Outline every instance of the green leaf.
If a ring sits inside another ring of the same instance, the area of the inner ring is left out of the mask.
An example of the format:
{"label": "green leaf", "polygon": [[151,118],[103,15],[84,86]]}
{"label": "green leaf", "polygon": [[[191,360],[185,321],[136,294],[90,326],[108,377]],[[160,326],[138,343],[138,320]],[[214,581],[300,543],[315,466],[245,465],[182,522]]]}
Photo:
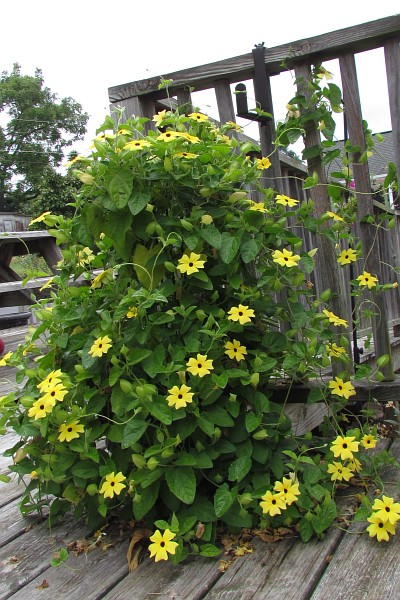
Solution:
{"label": "green leaf", "polygon": [[232,505],[236,497],[231,491],[226,483],[218,488],[214,496],[214,507],[215,513],[217,517],[221,517]]}
{"label": "green leaf", "polygon": [[130,350],[127,356],[127,363],[131,366],[141,362],[142,361],[152,354],[152,350],[143,348],[138,348],[138,347]]}
{"label": "green leaf", "polygon": [[214,423],[209,419],[205,413],[202,413],[202,415],[198,417],[197,422],[198,425],[203,432],[207,435],[211,437],[214,433],[215,427],[214,428]]}
{"label": "green leaf", "polygon": [[160,482],[158,481],[150,486],[142,490],[139,502],[133,502],[133,510],[136,520],[140,520],[149,512],[156,502],[158,497],[159,492]]}
{"label": "green leaf", "polygon": [[166,481],[171,493],[175,495],[180,500],[186,504],[191,504],[195,498],[196,490],[196,480],[194,472],[191,467],[182,467],[171,469],[166,471],[165,476]]}
{"label": "green leaf", "polygon": [[82,479],[86,479],[95,478],[99,476],[99,470],[98,466],[91,461],[83,461],[74,465],[71,469],[72,474],[76,477],[78,477]]}
{"label": "green leaf", "polygon": [[213,545],[213,544],[208,543],[202,545],[199,552],[200,556],[209,557],[214,557],[219,555],[223,552],[222,551],[221,549]]}
{"label": "green leaf", "polygon": [[153,378],[159,373],[166,372],[168,369],[165,362],[165,349],[163,344],[160,344],[155,347],[153,352],[144,360],[142,366],[144,370],[149,376],[149,377]]}
{"label": "green leaf", "polygon": [[227,411],[219,405],[211,405],[207,410],[207,414],[208,416],[214,424],[223,427],[231,427],[234,425],[234,421]]}
{"label": "green leaf", "polygon": [[148,409],[151,415],[157,419],[162,423],[169,426],[172,422],[172,410],[167,404],[164,398],[159,398],[161,399],[157,399],[147,406]]}
{"label": "green leaf", "polygon": [[128,205],[131,212],[134,216],[140,213],[147,205],[151,200],[151,195],[149,191],[139,191],[141,192],[135,191],[137,192],[133,192],[129,198]]}
{"label": "green leaf", "polygon": [[241,245],[240,250],[241,257],[244,263],[249,263],[256,258],[259,252],[259,246],[255,239],[251,239]]}
{"label": "green leaf", "polygon": [[222,242],[222,237],[220,232],[215,227],[211,226],[199,230],[200,237],[208,243],[214,248],[220,250]]}
{"label": "green leaf", "polygon": [[306,254],[302,255],[300,263],[305,273],[309,274],[313,271],[314,267],[314,259]]}
{"label": "green leaf", "polygon": [[304,543],[308,542],[311,538],[314,532],[313,526],[312,525],[310,521],[305,516],[300,522],[299,528],[300,536],[302,540]]}
{"label": "green leaf", "polygon": [[116,207],[120,209],[125,207],[131,194],[133,185],[133,174],[131,170],[120,167],[118,171],[114,176],[111,181],[108,187],[109,192]]}
{"label": "green leaf", "polygon": [[251,411],[246,414],[245,421],[246,430],[250,433],[256,429],[257,429],[260,424],[262,420],[262,415],[260,414],[255,414],[255,413]]}
{"label": "green leaf", "polygon": [[11,477],[8,477],[10,476],[4,474],[0,474],[0,482],[9,483],[7,482],[11,481]]}
{"label": "green leaf", "polygon": [[241,456],[232,463],[229,468],[228,477],[229,481],[236,481],[240,482],[247,474],[250,470],[252,465],[252,461],[250,457],[246,456]]}
{"label": "green leaf", "polygon": [[149,423],[138,417],[134,417],[126,424],[123,435],[122,448],[128,448],[139,440],[147,429],[149,424]]}
{"label": "green leaf", "polygon": [[219,253],[222,261],[226,264],[231,263],[235,257],[237,253],[239,248],[239,244],[236,238],[231,236],[229,233],[225,232],[222,234],[222,238],[221,247]]}
{"label": "green leaf", "polygon": [[323,533],[327,528],[331,526],[335,519],[337,515],[337,508],[335,503],[328,495],[321,506],[316,508],[316,513],[311,516],[312,525],[316,533],[319,534]]}

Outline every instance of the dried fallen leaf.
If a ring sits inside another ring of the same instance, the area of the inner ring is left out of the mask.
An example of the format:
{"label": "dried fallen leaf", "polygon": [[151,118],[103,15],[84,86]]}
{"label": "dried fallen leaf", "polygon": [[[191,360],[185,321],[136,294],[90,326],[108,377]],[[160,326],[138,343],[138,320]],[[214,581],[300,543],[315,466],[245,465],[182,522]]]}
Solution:
{"label": "dried fallen leaf", "polygon": [[141,529],[136,531],[133,535],[128,548],[127,554],[128,568],[130,572],[136,569],[138,565],[141,552],[143,548],[141,545],[139,545],[142,539],[147,538],[152,534],[152,531],[148,529]]}
{"label": "dried fallen leaf", "polygon": [[205,525],[202,523],[200,522],[197,524],[195,536],[198,540],[199,539],[203,536],[205,529]]}
{"label": "dried fallen leaf", "polygon": [[49,584],[47,580],[43,580],[41,584],[37,586],[36,585],[36,589],[45,589],[49,587]]}
{"label": "dried fallen leaf", "polygon": [[67,544],[67,550],[74,553],[77,556],[87,551],[89,547],[89,542],[85,539],[77,539],[79,540],[74,540],[71,542]]}
{"label": "dried fallen leaf", "polygon": [[9,557],[8,562],[12,564],[16,564],[20,562],[21,561],[23,557],[22,556],[18,556],[14,555],[14,556]]}

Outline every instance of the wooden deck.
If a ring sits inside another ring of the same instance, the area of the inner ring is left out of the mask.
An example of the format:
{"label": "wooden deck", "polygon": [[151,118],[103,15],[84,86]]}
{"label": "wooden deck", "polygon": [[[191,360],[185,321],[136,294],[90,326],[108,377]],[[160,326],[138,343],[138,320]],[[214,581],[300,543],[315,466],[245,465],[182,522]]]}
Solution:
{"label": "wooden deck", "polygon": [[[341,527],[332,528],[322,541],[313,540],[305,545],[295,536],[274,543],[264,542],[258,537],[251,538],[252,552],[236,558],[224,572],[220,568],[220,561],[231,558],[222,554],[218,559],[193,558],[175,567],[168,562],[155,563],[147,557],[134,572],[128,573],[126,554],[132,532],[112,524],[98,543],[83,523],[69,520],[51,530],[36,517],[22,518],[18,508],[18,503],[23,491],[23,485],[14,480],[9,483],[0,483],[0,598],[18,600],[54,599],[59,600],[122,600],[130,598],[137,600],[248,600],[252,599],[297,600],[397,600],[400,596],[400,545],[399,534],[388,543],[378,543],[365,533],[363,524],[351,523],[351,505],[345,500]],[[0,473],[6,473],[10,459],[3,456],[4,450],[13,444],[14,434],[10,433],[0,438]],[[398,496],[397,471],[389,468],[385,473],[385,493]],[[50,567],[50,561],[54,552],[71,544],[69,559],[59,567]],[[1,371],[0,396],[10,389],[12,373],[9,368]],[[9,333],[8,350],[18,343],[18,334]],[[395,440],[391,448],[400,459],[400,440]],[[87,550],[78,554],[78,548]]]}

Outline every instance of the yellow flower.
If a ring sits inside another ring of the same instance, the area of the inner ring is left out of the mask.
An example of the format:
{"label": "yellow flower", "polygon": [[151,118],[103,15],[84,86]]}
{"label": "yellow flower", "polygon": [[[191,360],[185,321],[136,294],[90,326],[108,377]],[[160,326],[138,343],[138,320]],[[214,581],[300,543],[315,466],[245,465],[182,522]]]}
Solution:
{"label": "yellow flower", "polygon": [[178,158],[193,159],[197,157],[199,155],[197,154],[196,154],[188,152],[181,152],[174,155],[174,156]]}
{"label": "yellow flower", "polygon": [[106,476],[104,481],[99,491],[99,493],[104,495],[105,499],[106,497],[112,498],[116,495],[119,495],[126,486],[123,482],[127,478],[120,471],[116,474],[113,472]]}
{"label": "yellow flower", "polygon": [[250,210],[257,211],[264,213],[268,212],[268,208],[266,207],[264,203],[260,202],[252,202],[251,207],[250,205]]}
{"label": "yellow flower", "polygon": [[61,376],[63,375],[61,370],[57,369],[50,372],[44,380],[38,384],[37,383],[37,388],[42,392],[46,391],[54,386],[54,385],[62,383]]}
{"label": "yellow flower", "polygon": [[134,140],[129,142],[124,146],[124,150],[129,150],[134,151],[141,150],[152,145],[149,142],[145,140]]}
{"label": "yellow flower", "polygon": [[291,267],[296,266],[299,261],[301,257],[297,254],[293,254],[293,252],[286,249],[282,250],[284,251],[276,250],[272,253],[273,261],[282,266]]}
{"label": "yellow flower", "polygon": [[182,133],[173,131],[167,131],[167,132],[160,134],[156,139],[161,141],[170,142],[178,138],[185,137],[187,137],[182,135]]}
{"label": "yellow flower", "polygon": [[156,125],[156,127],[159,127],[160,123],[166,118],[166,110],[162,110],[157,113],[157,115],[154,115],[152,119],[152,120]]}
{"label": "yellow flower", "polygon": [[86,247],[77,253],[77,261],[80,266],[84,266],[85,264],[89,263],[94,260],[95,256],[90,248]]}
{"label": "yellow flower", "polygon": [[377,537],[378,542],[385,541],[389,541],[389,534],[395,535],[395,526],[388,521],[384,521],[379,517],[377,513],[373,513],[367,520],[372,524],[367,527],[367,531],[369,532],[370,537]]}
{"label": "yellow flower", "polygon": [[59,433],[58,440],[61,442],[67,441],[68,443],[74,439],[79,438],[79,434],[84,432],[84,426],[77,419],[69,423],[64,423],[60,425],[59,429]]}
{"label": "yellow flower", "polygon": [[328,464],[328,473],[331,473],[331,481],[341,481],[343,480],[348,481],[353,477],[354,473],[348,466],[344,466],[342,463],[333,461],[333,464]]}
{"label": "yellow flower", "polygon": [[319,79],[323,79],[324,77],[327,81],[333,79],[333,76],[331,72],[330,72],[325,68],[321,66],[316,76]]}
{"label": "yellow flower", "polygon": [[91,289],[95,289],[99,288],[104,284],[110,283],[113,279],[113,269],[106,269],[94,277],[94,278],[91,284]]}
{"label": "yellow flower", "polygon": [[89,173],[84,172],[76,170],[75,169],[74,173],[81,182],[82,180],[82,183],[89,185],[93,184],[94,180],[94,177]]}
{"label": "yellow flower", "polygon": [[388,521],[393,525],[400,520],[400,503],[394,502],[393,498],[383,495],[381,499],[376,499],[373,504],[372,509],[379,518],[384,522]]}
{"label": "yellow flower", "polygon": [[262,502],[259,503],[261,507],[264,514],[268,514],[271,516],[281,514],[281,508],[282,510],[286,509],[287,504],[286,504],[283,493],[278,493],[274,494],[270,491],[267,491],[262,498]]}
{"label": "yellow flower", "polygon": [[0,358],[0,366],[6,366],[9,359],[12,357],[13,353],[14,352],[6,352],[8,353],[4,354],[2,358]]}
{"label": "yellow flower", "polygon": [[357,281],[358,281],[360,286],[367,286],[369,290],[370,289],[374,287],[375,287],[378,282],[378,279],[369,273],[365,271],[361,274],[361,275],[357,277]]}
{"label": "yellow flower", "polygon": [[354,456],[352,460],[348,462],[347,467],[353,471],[356,472],[360,472],[362,468],[362,465],[360,461],[355,457]]}
{"label": "yellow flower", "polygon": [[192,402],[194,393],[190,392],[191,388],[183,384],[180,388],[178,386],[174,386],[167,391],[171,394],[167,397],[168,405],[177,409],[183,408],[187,406],[187,404]]}
{"label": "yellow flower", "polygon": [[268,169],[271,165],[269,158],[265,157],[260,159],[258,157],[255,162],[257,170],[263,170]]}
{"label": "yellow flower", "polygon": [[246,306],[239,304],[238,307],[232,307],[228,312],[228,319],[234,321],[238,321],[242,325],[248,322],[251,322],[251,318],[255,317],[254,310]]}
{"label": "yellow flower", "polygon": [[334,212],[328,211],[325,214],[330,217],[337,221],[344,221],[344,219],[340,216]]}
{"label": "yellow flower", "polygon": [[190,114],[189,113],[188,117],[198,122],[205,122],[209,120],[208,116],[204,115],[204,114],[196,112],[194,112]]}
{"label": "yellow flower", "polygon": [[326,349],[329,355],[330,356],[335,357],[339,357],[345,355],[346,355],[346,349],[337,345],[336,343],[326,344]]}
{"label": "yellow flower", "polygon": [[233,129],[238,132],[242,132],[243,130],[241,126],[236,123],[231,121],[227,121],[226,124],[229,128]]}
{"label": "yellow flower", "polygon": [[31,479],[37,479],[38,477],[38,475],[37,471],[33,470],[34,471],[31,471],[29,475]]}
{"label": "yellow flower", "polygon": [[153,543],[149,545],[150,557],[155,557],[155,562],[162,560],[168,560],[168,553],[174,555],[179,544],[172,541],[177,535],[173,533],[168,529],[166,529],[163,534],[158,530],[149,538]]}
{"label": "yellow flower", "polygon": [[334,324],[336,326],[342,326],[340,325],[347,327],[348,325],[347,321],[337,316],[332,312],[325,309],[322,312],[328,317],[329,321],[330,322]]}
{"label": "yellow flower", "polygon": [[350,248],[342,251],[338,257],[337,262],[339,262],[342,266],[346,264],[350,264],[351,262],[355,262],[357,259],[357,252]]}
{"label": "yellow flower", "polygon": [[123,128],[122,128],[118,130],[117,135],[130,135],[131,133],[131,131],[127,129]]}
{"label": "yellow flower", "polygon": [[283,481],[277,481],[274,486],[274,491],[282,494],[284,501],[288,506],[297,500],[300,495],[299,484],[296,482],[292,481],[292,479],[283,477]]}
{"label": "yellow flower", "polygon": [[39,291],[42,291],[47,288],[52,287],[53,279],[55,278],[51,277],[50,277],[48,281],[41,287]]}
{"label": "yellow flower", "polygon": [[366,449],[375,448],[377,443],[377,440],[374,435],[370,434],[365,434],[361,440],[361,443]]}
{"label": "yellow flower", "polygon": [[111,342],[112,340],[106,335],[95,340],[90,349],[89,352],[93,357],[100,357],[108,352],[108,351],[112,346]]}
{"label": "yellow flower", "polygon": [[190,358],[188,362],[186,363],[187,367],[187,371],[196,376],[202,377],[210,373],[214,368],[212,363],[212,359],[207,359],[207,355],[197,354],[197,358]]}
{"label": "yellow flower", "polygon": [[35,223],[44,222],[47,216],[51,215],[52,214],[51,211],[45,211],[37,217],[30,221],[28,226],[29,226]]}
{"label": "yellow flower", "polygon": [[80,155],[77,155],[72,159],[67,162],[62,166],[67,167],[69,167],[75,163],[76,162],[83,161],[87,162],[88,160],[87,158]]}
{"label": "yellow flower", "polygon": [[245,346],[241,346],[239,341],[235,340],[232,341],[234,342],[227,342],[224,347],[226,348],[225,354],[227,354],[231,359],[235,359],[239,361],[243,360],[245,355],[247,354],[247,350]]}
{"label": "yellow flower", "polygon": [[191,135],[187,133],[181,133],[180,136],[184,138],[188,141],[192,143],[196,143],[200,141],[200,139],[196,136]]}
{"label": "yellow flower", "polygon": [[188,276],[199,271],[199,269],[204,268],[205,260],[199,260],[201,255],[192,252],[190,255],[185,254],[179,259],[177,269],[182,273],[186,273]]}
{"label": "yellow flower", "polygon": [[295,206],[300,203],[299,202],[299,201],[295,199],[293,199],[285,195],[282,195],[278,194],[275,199],[276,200],[276,204],[280,204],[284,206],[294,207]]}
{"label": "yellow flower", "polygon": [[42,398],[34,402],[31,408],[29,409],[28,414],[29,417],[34,417],[35,420],[47,417],[48,414],[51,413],[55,405],[55,401],[49,398],[46,399]]}
{"label": "yellow flower", "polygon": [[358,452],[359,442],[355,441],[355,436],[348,436],[346,437],[338,436],[332,443],[330,448],[333,453],[335,458],[339,457],[343,460],[354,460],[353,452]]}
{"label": "yellow flower", "polygon": [[347,400],[351,396],[356,395],[356,392],[353,386],[350,382],[344,382],[341,378],[335,377],[335,380],[329,381],[329,386],[331,393],[338,396],[343,397]]}
{"label": "yellow flower", "polygon": [[43,391],[45,392],[42,398],[44,400],[50,399],[55,402],[56,401],[63,402],[64,396],[68,394],[68,391],[62,383],[55,383]]}
{"label": "yellow flower", "polygon": [[126,317],[130,319],[131,318],[136,318],[138,314],[138,312],[137,307],[133,306],[127,311]]}

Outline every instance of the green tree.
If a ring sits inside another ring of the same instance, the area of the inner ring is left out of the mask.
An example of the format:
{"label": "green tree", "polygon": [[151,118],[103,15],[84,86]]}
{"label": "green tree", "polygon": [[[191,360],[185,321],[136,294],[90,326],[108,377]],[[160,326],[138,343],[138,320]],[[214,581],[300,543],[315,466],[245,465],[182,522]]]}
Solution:
{"label": "green tree", "polygon": [[[70,171],[64,175],[58,172],[52,167],[49,166],[45,168],[36,188],[37,194],[34,198],[28,201],[24,206],[24,212],[29,215],[36,216],[46,211],[50,211],[56,214],[67,216],[72,216],[74,213],[74,209],[70,204],[75,201],[75,195],[82,186],[82,182]],[[39,223],[38,227],[43,229],[43,223]]]}
{"label": "green tree", "polygon": [[0,117],[2,125],[0,127],[0,210],[18,210],[40,194],[40,185],[46,172],[60,165],[64,157],[64,149],[70,146],[76,141],[82,139],[85,133],[88,116],[83,110],[81,104],[69,97],[60,99],[45,86],[41,70],[36,69],[34,76],[22,75],[19,64],[15,64],[11,73],[3,72],[0,77]]}

